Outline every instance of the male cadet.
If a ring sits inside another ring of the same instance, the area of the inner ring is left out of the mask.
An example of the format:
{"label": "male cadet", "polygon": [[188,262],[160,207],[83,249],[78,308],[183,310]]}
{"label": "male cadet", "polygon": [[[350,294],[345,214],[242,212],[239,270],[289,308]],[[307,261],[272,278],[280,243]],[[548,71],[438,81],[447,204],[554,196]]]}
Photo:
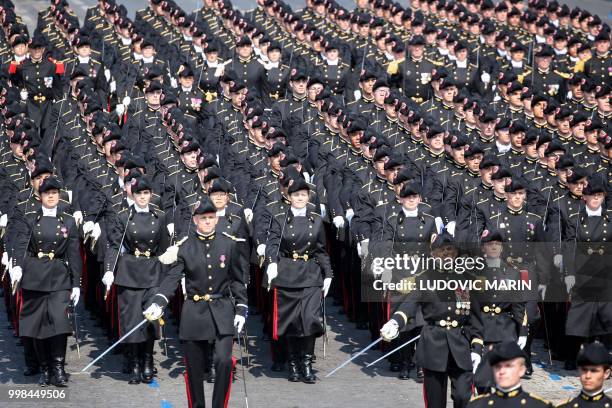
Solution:
{"label": "male cadet", "polygon": [[580,373],[579,377],[582,385],[582,389],[579,395],[572,399],[559,405],[558,408],[575,408],[596,407],[609,408],[612,404],[612,399],[604,394],[604,381],[610,377],[612,360],[610,354],[602,343],[595,342],[589,344],[582,348],[577,357],[577,363]]}
{"label": "male cadet", "polygon": [[495,383],[495,391],[490,393],[475,397],[468,403],[467,408],[493,407],[502,408],[524,407],[527,408],[554,407],[552,404],[534,395],[523,390],[521,386],[521,377],[525,374],[527,367],[524,353],[515,341],[506,341],[497,344],[489,354],[489,362],[492,366]]}

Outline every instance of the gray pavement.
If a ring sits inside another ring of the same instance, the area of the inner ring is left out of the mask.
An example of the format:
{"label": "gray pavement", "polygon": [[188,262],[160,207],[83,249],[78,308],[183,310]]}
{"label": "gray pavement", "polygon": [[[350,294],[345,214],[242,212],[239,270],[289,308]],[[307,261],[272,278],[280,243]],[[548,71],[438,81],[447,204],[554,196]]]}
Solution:
{"label": "gray pavement", "polygon": [[[400,407],[423,408],[422,385],[413,380],[399,381],[383,361],[370,370],[363,367],[381,354],[375,349],[326,380],[323,376],[369,342],[369,332],[356,330],[335,307],[329,307],[330,340],[326,357],[323,357],[322,342],[318,340],[316,348],[317,360],[315,367],[319,380],[318,384],[288,383],[285,372],[277,373],[270,370],[269,342],[262,340],[258,315],[250,317],[248,322],[250,365],[245,368],[249,407],[307,408],[347,407],[358,408],[395,408]],[[157,407],[166,408],[186,406],[182,358],[175,325],[170,322],[166,325],[168,340],[168,357],[164,355],[163,342],[157,342],[155,360],[159,372],[153,384],[129,385],[125,374],[121,374],[121,356],[110,354],[97,363],[86,374],[79,371],[109,345],[100,328],[87,312],[80,310],[79,321],[81,328],[81,359],[77,357],[74,337],[68,339],[67,371],[70,375],[69,402],[33,402],[8,404],[0,402],[1,407],[137,407]],[[579,389],[575,374],[563,371],[561,362],[555,361],[552,367],[541,364],[541,360],[547,360],[547,354],[537,342],[534,358],[536,364],[534,377],[523,384],[526,389],[558,403],[576,394]],[[0,393],[8,387],[34,386],[38,378],[22,376],[23,364],[23,351],[7,327],[6,314],[0,305]],[[229,407],[246,408],[242,368],[238,365],[237,381],[233,384]],[[206,397],[210,400],[213,386],[206,384]],[[240,359],[239,349],[235,344],[233,356]],[[243,360],[246,365],[246,353]]]}

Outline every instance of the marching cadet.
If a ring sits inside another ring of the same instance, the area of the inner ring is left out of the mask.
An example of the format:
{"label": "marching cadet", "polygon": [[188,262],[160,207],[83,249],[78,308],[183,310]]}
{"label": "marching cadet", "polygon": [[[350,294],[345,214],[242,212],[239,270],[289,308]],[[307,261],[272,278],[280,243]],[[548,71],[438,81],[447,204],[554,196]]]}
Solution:
{"label": "marching cadet", "polygon": [[290,67],[286,62],[281,60],[282,50],[279,42],[273,40],[267,48],[266,54],[268,61],[262,63],[264,69],[261,86],[262,90],[262,102],[266,108],[272,108],[276,102],[287,95],[287,89],[288,81],[291,71]]}
{"label": "marching cadet", "polygon": [[169,247],[160,260],[165,264],[172,264],[171,268],[160,284],[158,293],[152,297],[150,306],[146,307],[143,313],[146,318],[152,321],[159,319],[175,292],[178,282],[185,276],[185,300],[182,308],[179,332],[179,338],[183,340],[187,372],[185,376],[189,406],[201,408],[205,407],[203,379],[210,340],[214,340],[215,367],[216,375],[212,401],[212,407],[217,408],[225,407],[229,397],[234,363],[232,357],[233,334],[241,332],[246,319],[247,307],[246,289],[244,279],[248,271],[241,270],[237,246],[238,238],[224,232],[217,232],[216,228],[218,221],[217,210],[210,199],[204,199],[194,211],[193,220],[195,227],[186,240]]}
{"label": "marching cadet", "polygon": [[58,207],[61,187],[56,177],[49,177],[43,181],[39,188],[41,206],[35,211],[29,211],[17,220],[13,257],[14,266],[10,272],[13,289],[19,284],[23,298],[19,324],[19,335],[34,338],[34,346],[40,366],[41,374],[39,385],[44,387],[50,384],[60,387],[66,387],[69,382],[64,369],[67,337],[73,330],[66,311],[70,304],[76,307],[80,296],[81,273],[82,263],[79,246],[77,226],[72,216],[61,211]]}
{"label": "marching cadet", "polygon": [[569,75],[560,72],[556,70],[552,63],[554,51],[549,45],[542,45],[539,50],[535,53],[535,68],[533,73],[525,78],[524,85],[530,88],[535,93],[543,92],[554,98],[559,102],[564,102],[567,94],[566,79],[565,77],[569,78]]}
{"label": "marching cadet", "polygon": [[580,371],[579,377],[582,387],[580,394],[574,398],[557,406],[559,408],[607,408],[612,406],[612,399],[604,394],[604,383],[606,379],[610,378],[612,362],[608,351],[602,343],[594,342],[584,346],[578,354],[576,363]]}
{"label": "marching cadet", "polygon": [[552,404],[531,393],[524,391],[521,385],[521,380],[526,370],[526,357],[523,351],[515,341],[506,341],[497,344],[489,354],[489,363],[492,367],[495,381],[495,391],[488,394],[484,394],[473,398],[467,405],[470,408],[490,407],[517,408],[521,407],[534,408],[544,407],[549,408],[553,407]]}
{"label": "marching cadet", "polygon": [[[423,396],[428,407],[442,408],[447,406],[447,381],[451,380],[451,397],[455,408],[465,408],[471,396],[472,371],[480,364],[483,341],[478,316],[480,312],[478,303],[465,291],[426,291],[414,289],[410,291],[391,318],[380,330],[383,339],[389,341],[397,337],[400,331],[414,320],[420,307],[425,324],[422,329],[416,352],[417,362],[424,370],[424,389]],[[460,279],[460,275],[455,273],[454,269],[445,269],[444,264],[455,264],[446,260],[455,260],[459,254],[457,246],[451,235],[444,231],[439,234],[433,234],[431,238],[431,257],[441,261],[408,279],[419,287],[417,280],[444,279]]]}
{"label": "marching cadet", "polygon": [[236,42],[235,49],[235,54],[233,58],[225,63],[226,69],[230,69],[236,73],[238,80],[246,83],[249,93],[257,97],[261,97],[261,83],[264,72],[264,68],[254,55],[251,39],[247,36],[243,36],[240,40]]}
{"label": "marching cadet", "polygon": [[315,66],[315,75],[322,79],[323,83],[333,94],[344,96],[347,86],[348,77],[350,73],[350,66],[340,58],[339,47],[338,43],[334,40],[329,40],[325,47],[324,60],[320,63],[318,62]]}
{"label": "marching cadet", "polygon": [[432,72],[436,65],[424,57],[424,51],[425,39],[420,35],[414,35],[409,42],[409,55],[402,61],[394,61],[390,63],[387,72],[390,76],[390,82],[397,88],[401,89],[403,93],[417,103],[421,103],[429,99],[432,93],[430,83]]}
{"label": "marching cadet", "polygon": [[177,95],[178,105],[183,111],[196,117],[200,116],[200,113],[206,100],[204,94],[194,82],[194,73],[189,66],[182,65],[179,68],[178,77],[179,87]]}
{"label": "marching cadet", "polygon": [[266,258],[269,264],[266,270],[268,289],[273,288],[274,309],[272,328],[274,340],[283,335],[287,339],[289,358],[289,381],[293,382],[302,381],[309,384],[315,383],[316,377],[312,369],[315,341],[316,337],[323,335],[325,330],[321,299],[326,297],[331,285],[332,275],[330,259],[325,250],[326,245],[325,232],[322,217],[308,208],[310,188],[303,178],[297,178],[289,181],[287,193],[291,204],[288,210],[275,215],[272,220],[265,250]]}
{"label": "marching cadet", "polygon": [[[120,211],[108,225],[108,247],[104,258],[105,271],[102,281],[108,292],[114,282],[117,286],[120,333],[125,333],[137,324],[141,319],[141,311],[156,293],[163,276],[163,266],[156,257],[164,252],[169,245],[170,237],[165,213],[151,206],[152,188],[149,181],[143,176],[130,179],[130,186],[134,204],[128,208]],[[125,341],[129,347],[128,356],[130,363],[130,375],[129,384],[151,383],[154,375],[153,350],[158,328],[156,324],[146,324],[129,336]]]}
{"label": "marching cadet", "polygon": [[210,41],[203,50],[205,58],[201,66],[196,65],[196,70],[199,71],[197,83],[204,93],[206,101],[210,102],[219,96],[220,86],[220,79],[224,72],[224,65],[223,61],[219,59],[219,47],[216,41]]}

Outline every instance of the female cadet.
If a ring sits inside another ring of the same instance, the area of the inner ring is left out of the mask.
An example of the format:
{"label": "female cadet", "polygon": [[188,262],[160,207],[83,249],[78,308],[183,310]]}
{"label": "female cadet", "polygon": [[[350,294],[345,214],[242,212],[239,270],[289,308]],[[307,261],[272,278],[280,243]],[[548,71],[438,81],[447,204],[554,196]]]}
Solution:
{"label": "female cadet", "polygon": [[[131,179],[131,190],[134,200],[134,205],[122,210],[116,215],[109,226],[108,235],[109,247],[105,256],[105,273],[102,280],[108,291],[114,282],[117,286],[117,293],[119,312],[119,323],[120,333],[125,333],[142,321],[142,308],[156,292],[162,277],[162,266],[156,255],[164,254],[170,240],[165,213],[151,205],[152,188],[146,176]],[[128,348],[127,352],[130,363],[130,384],[151,383],[154,375],[153,356],[154,341],[158,332],[157,323],[153,322],[142,326],[125,340]],[[116,276],[112,273],[116,270]]]}
{"label": "female cadet", "polygon": [[72,216],[58,209],[60,194],[60,182],[53,176],[44,180],[40,186],[39,191],[42,205],[35,211],[27,212],[16,220],[16,237],[14,257],[15,266],[11,271],[11,279],[13,287],[21,282],[23,301],[19,324],[19,335],[33,338],[36,355],[41,367],[40,386],[48,386],[53,378],[53,385],[66,388],[68,381],[64,368],[68,333],[72,331],[67,312],[70,302],[75,306],[79,301],[82,263],[79,250],[78,233],[76,224]]}
{"label": "female cadet", "polygon": [[321,304],[321,290],[325,298],[331,285],[332,275],[330,260],[325,250],[326,243],[324,229],[321,217],[307,208],[309,197],[309,185],[302,178],[289,181],[288,192],[291,205],[290,209],[275,216],[272,221],[266,248],[268,286],[274,283],[273,337],[286,336],[288,345],[290,370],[288,381],[296,382],[301,379],[306,383],[314,383],[316,378],[312,370],[312,359],[314,351],[315,338],[324,334]]}

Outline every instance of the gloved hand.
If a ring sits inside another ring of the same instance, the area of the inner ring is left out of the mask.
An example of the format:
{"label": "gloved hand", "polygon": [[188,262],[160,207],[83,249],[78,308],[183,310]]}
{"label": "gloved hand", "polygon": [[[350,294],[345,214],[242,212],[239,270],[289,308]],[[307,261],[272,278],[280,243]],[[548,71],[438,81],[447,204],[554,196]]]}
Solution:
{"label": "gloved hand", "polygon": [[489,73],[485,72],[483,72],[480,78],[482,82],[486,84],[490,83],[491,78]]}
{"label": "gloved hand", "polygon": [[311,177],[309,173],[308,172],[304,172],[302,173],[304,177],[304,179],[305,179],[307,183],[311,183],[312,178]]}
{"label": "gloved hand", "polygon": [[265,256],[266,245],[264,244],[259,244],[256,249],[256,251],[257,255],[261,257]]}
{"label": "gloved hand", "polygon": [[96,240],[100,237],[101,233],[101,228],[99,224],[99,223],[96,222],[91,233],[92,238],[95,240]]}
{"label": "gloved hand", "polygon": [[517,343],[521,349],[524,349],[525,345],[526,347],[527,340],[527,336],[519,336]]}
{"label": "gloved hand", "polygon": [[125,107],[128,107],[129,106],[131,102],[131,98],[128,96],[127,96],[123,98],[122,103]]}
{"label": "gloved hand", "polygon": [[361,90],[356,90],[355,89],[354,94],[355,101],[359,101],[357,100],[361,99],[362,95],[360,91]]}
{"label": "gloved hand", "polygon": [[446,229],[450,235],[455,236],[455,232],[456,222],[454,221],[452,221],[447,224]]}
{"label": "gloved hand", "polygon": [[109,291],[114,281],[114,276],[113,272],[109,271],[106,271],[102,278],[102,281],[105,286],[107,291]]}
{"label": "gloved hand", "polygon": [[569,275],[564,278],[564,279],[566,287],[568,294],[570,293],[576,282],[575,277],[576,276],[570,275]]}
{"label": "gloved hand", "polygon": [[118,116],[122,116],[125,112],[125,105],[121,104],[117,104],[115,110]]}
{"label": "gloved hand", "polygon": [[9,265],[9,261],[8,254],[7,252],[3,252],[1,260],[1,264],[6,267]]}
{"label": "gloved hand", "polygon": [[562,264],[563,256],[560,254],[555,254],[553,258],[553,263],[556,268],[560,268]]}
{"label": "gloved hand", "polygon": [[383,340],[388,342],[396,338],[399,334],[399,328],[398,324],[395,320],[391,319],[383,325],[383,326],[380,330],[381,338],[382,336]]}
{"label": "gloved hand", "polygon": [[251,223],[253,218],[253,211],[249,208],[245,208],[244,211],[245,219],[247,223]]}
{"label": "gloved hand", "polygon": [[329,291],[331,285],[332,279],[333,278],[325,278],[323,282],[323,287],[322,289],[323,293],[323,297],[326,297]]}
{"label": "gloved hand", "polygon": [[350,226],[352,218],[354,217],[354,212],[352,208],[349,208],[346,212],[345,216],[348,222],[349,226]]}
{"label": "gloved hand", "polygon": [[538,292],[541,296],[541,299],[544,301],[546,292],[547,286],[548,285],[540,284],[538,286]]}
{"label": "gloved hand", "polygon": [[22,268],[19,266],[14,266],[16,267],[9,268],[9,273],[11,281],[11,285],[13,286],[17,283],[22,279]]}
{"label": "gloved hand", "polygon": [[441,217],[436,217],[434,221],[435,221],[436,229],[438,234],[442,231],[443,225],[444,227],[443,221]]}
{"label": "gloved hand", "polygon": [[369,253],[369,239],[363,239],[358,245],[358,252],[362,252],[358,255],[363,259],[367,258],[367,257]]}
{"label": "gloved hand", "polygon": [[177,78],[171,77],[170,80],[170,84],[172,88],[176,88],[178,87],[178,83],[176,79]]}
{"label": "gloved hand", "polygon": [[239,315],[235,315],[234,322],[234,326],[236,329],[237,333],[239,333],[241,332],[246,320],[244,316]]}
{"label": "gloved hand", "polygon": [[88,221],[84,223],[83,228],[83,233],[86,235],[92,232],[94,228],[94,224],[92,221]]}
{"label": "gloved hand", "polygon": [[8,218],[7,214],[2,214],[4,215],[0,216],[0,228],[6,228],[8,222]]}
{"label": "gloved hand", "polygon": [[338,230],[339,229],[343,228],[345,224],[344,219],[343,217],[339,216],[335,216],[332,221]]}
{"label": "gloved hand", "polygon": [[268,286],[272,285],[271,284],[271,281],[277,277],[278,275],[278,267],[276,263],[272,263],[268,265],[266,272],[267,276]]}
{"label": "gloved hand", "polygon": [[320,204],[321,216],[323,218],[325,217],[326,213],[326,208],[325,204]]}
{"label": "gloved hand", "polygon": [[70,296],[70,300],[73,304],[76,307],[80,298],[80,289],[79,287],[75,287],[71,289],[73,290],[72,291]]}
{"label": "gloved hand", "polygon": [[182,291],[184,298],[186,295],[186,282],[185,277],[182,277],[181,280],[181,285]]}
{"label": "gloved hand", "polygon": [[175,263],[177,259],[178,255],[179,248],[176,244],[171,246],[170,245],[162,255],[158,256],[158,260],[163,264],[165,265],[169,265]]}
{"label": "gloved hand", "polygon": [[143,313],[144,316],[147,320],[152,321],[158,320],[162,315],[163,313],[163,308],[156,303],[152,303]]}
{"label": "gloved hand", "polygon": [[110,82],[109,89],[111,94],[112,94],[116,93],[116,80],[115,82],[114,80]]}
{"label": "gloved hand", "polygon": [[23,89],[20,92],[20,98],[22,101],[26,101],[28,98],[28,94],[27,90]]}
{"label": "gloved hand", "polygon": [[81,211],[76,211],[73,213],[73,217],[77,226],[80,226],[83,221],[83,215]]}
{"label": "gloved hand", "polygon": [[174,223],[171,223],[167,225],[167,229],[170,236],[173,236],[174,234]]}
{"label": "gloved hand", "polygon": [[481,356],[477,353],[472,352],[471,355],[471,359],[473,366],[473,373],[475,373],[481,361]]}
{"label": "gloved hand", "polygon": [[110,82],[111,78],[111,73],[109,69],[107,68],[105,68],[104,71],[104,75],[107,82]]}

